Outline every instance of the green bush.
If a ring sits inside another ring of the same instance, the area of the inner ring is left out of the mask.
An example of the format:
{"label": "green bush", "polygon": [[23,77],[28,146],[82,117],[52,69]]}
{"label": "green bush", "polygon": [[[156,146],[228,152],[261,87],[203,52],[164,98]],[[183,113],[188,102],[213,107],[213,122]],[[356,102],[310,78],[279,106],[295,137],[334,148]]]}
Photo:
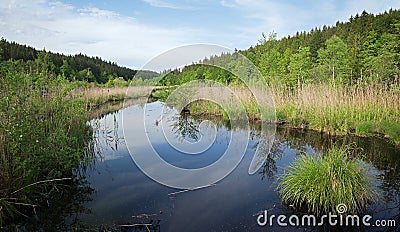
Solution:
{"label": "green bush", "polygon": [[86,149],[91,140],[92,132],[91,128],[87,123],[86,105],[84,101],[76,99],[69,95],[70,83],[64,79],[46,74],[29,75],[16,72],[9,72],[0,76],[0,168],[0,226],[3,220],[11,219],[24,210],[21,204],[38,204],[43,199],[51,199],[52,188],[58,183],[42,181],[73,177],[74,170],[85,160]]}

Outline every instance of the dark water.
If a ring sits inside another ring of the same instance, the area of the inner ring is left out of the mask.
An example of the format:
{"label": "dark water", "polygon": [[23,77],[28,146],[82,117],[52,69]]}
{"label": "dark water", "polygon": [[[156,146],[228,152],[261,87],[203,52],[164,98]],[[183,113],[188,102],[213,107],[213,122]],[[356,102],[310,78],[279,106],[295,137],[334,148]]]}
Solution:
{"label": "dark water", "polygon": [[[154,181],[141,172],[132,159],[126,145],[121,121],[122,110],[92,121],[96,129],[97,145],[101,156],[84,172],[89,185],[94,191],[84,202],[78,205],[84,209],[79,213],[74,213],[67,219],[70,224],[76,223],[93,228],[129,228],[133,231],[280,231],[305,230],[318,231],[335,229],[341,230],[342,228],[323,228],[281,227],[277,225],[260,227],[257,223],[257,216],[260,211],[269,210],[268,213],[278,215],[290,215],[295,212],[287,206],[282,205],[276,188],[279,174],[303,152],[311,154],[319,153],[328,148],[334,143],[339,144],[355,143],[363,150],[360,154],[365,162],[372,163],[373,171],[378,177],[376,184],[383,197],[370,207],[369,212],[374,219],[393,219],[399,224],[400,206],[400,152],[392,145],[383,139],[344,137],[333,139],[326,135],[311,131],[305,132],[283,128],[277,128],[273,147],[264,164],[254,175],[249,175],[248,170],[256,146],[260,140],[259,125],[255,124],[250,125],[251,129],[250,138],[246,152],[241,162],[233,172],[214,186],[192,191],[169,195],[180,190],[164,186]],[[243,130],[239,128],[232,128],[221,120],[209,118],[216,124],[216,138],[209,150],[201,154],[191,156],[180,154],[165,141],[156,138],[160,125],[156,125],[147,133],[155,133],[155,148],[166,161],[177,166],[188,168],[197,168],[216,162],[228,145],[232,130]],[[186,116],[176,118],[175,133],[189,141],[196,141],[201,135],[198,129],[201,120]],[[394,227],[383,227],[357,228],[353,231],[364,230],[394,230],[399,229]],[[122,111],[139,112],[142,106],[134,105]],[[145,226],[118,227],[120,225],[132,225],[134,224],[149,224]],[[157,108],[159,103],[152,103],[149,107]],[[124,128],[132,131],[136,128]],[[208,134],[206,129],[203,134]]]}

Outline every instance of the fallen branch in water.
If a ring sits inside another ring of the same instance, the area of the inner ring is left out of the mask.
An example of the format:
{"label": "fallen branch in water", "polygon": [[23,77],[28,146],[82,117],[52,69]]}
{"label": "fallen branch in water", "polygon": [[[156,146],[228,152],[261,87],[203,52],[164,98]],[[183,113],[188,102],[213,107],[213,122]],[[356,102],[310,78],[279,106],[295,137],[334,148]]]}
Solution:
{"label": "fallen branch in water", "polygon": [[140,218],[138,219],[144,218],[148,218],[152,216],[156,216],[158,214],[140,214],[142,215],[132,216],[132,218]]}
{"label": "fallen branch in water", "polygon": [[131,227],[142,226],[146,228],[148,232],[150,232],[149,226],[152,226],[152,224],[133,224],[131,225],[117,225],[120,227]]}
{"label": "fallen branch in water", "polygon": [[126,225],[117,225],[120,227],[129,227],[144,226],[152,226],[152,224],[128,224]]}
{"label": "fallen branch in water", "polygon": [[72,178],[62,178],[58,179],[46,180],[36,182],[23,187],[11,193],[11,195],[16,193],[22,190],[35,185],[45,183],[59,181],[68,180],[72,180]]}
{"label": "fallen branch in water", "polygon": [[209,187],[215,186],[217,184],[211,184],[207,185],[199,187],[188,189],[183,190],[171,193],[168,194],[168,196],[174,195],[190,191],[197,190]]}

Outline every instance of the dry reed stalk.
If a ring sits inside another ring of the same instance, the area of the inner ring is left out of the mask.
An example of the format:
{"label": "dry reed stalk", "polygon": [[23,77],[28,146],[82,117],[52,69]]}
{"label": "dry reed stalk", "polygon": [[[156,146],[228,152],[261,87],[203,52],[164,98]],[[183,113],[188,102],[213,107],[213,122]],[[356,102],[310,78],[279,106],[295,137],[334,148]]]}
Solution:
{"label": "dry reed stalk", "polygon": [[385,120],[400,123],[400,101],[400,85],[388,87],[382,84],[378,84],[351,86],[339,85],[335,87],[324,84],[311,84],[298,89],[297,91],[288,91],[284,88],[280,87],[273,87],[272,93],[273,93],[277,110],[284,112],[288,118],[294,117],[303,118],[308,120],[312,117],[324,121],[323,127],[328,128],[335,128],[335,125],[331,125],[331,121],[339,120],[342,123],[354,123],[366,121],[375,121],[380,122]]}

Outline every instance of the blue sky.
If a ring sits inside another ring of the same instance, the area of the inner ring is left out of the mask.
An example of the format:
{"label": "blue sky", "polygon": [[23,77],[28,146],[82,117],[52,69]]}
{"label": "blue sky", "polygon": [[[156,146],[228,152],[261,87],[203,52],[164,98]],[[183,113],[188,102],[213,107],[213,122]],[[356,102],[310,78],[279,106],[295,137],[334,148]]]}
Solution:
{"label": "blue sky", "polygon": [[268,34],[273,31],[278,33],[278,37],[292,35],[299,31],[308,31],[317,26],[328,25],[334,25],[336,21],[346,21],[349,17],[364,10],[374,13],[380,13],[391,8],[400,9],[400,0],[318,0],[307,0],[303,1],[293,0],[182,0],[123,0],[119,1],[105,0],[29,0],[1,0],[0,5],[0,36],[12,41],[29,45],[37,48],[70,54],[83,53],[92,56],[99,56],[104,59],[114,61],[121,65],[134,68],[139,68],[152,58],[163,52],[178,46],[199,43],[207,43],[219,45],[230,48],[244,49],[256,44],[262,32]]}

